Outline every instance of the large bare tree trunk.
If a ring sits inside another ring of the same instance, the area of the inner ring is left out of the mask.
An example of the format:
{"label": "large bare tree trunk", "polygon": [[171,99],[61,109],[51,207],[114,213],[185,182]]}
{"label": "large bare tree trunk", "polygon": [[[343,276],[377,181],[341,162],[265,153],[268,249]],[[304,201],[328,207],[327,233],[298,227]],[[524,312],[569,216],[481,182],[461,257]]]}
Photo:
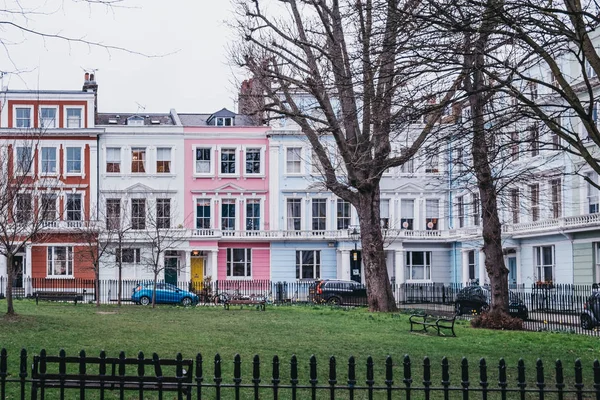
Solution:
{"label": "large bare tree trunk", "polygon": [[7,258],[7,284],[6,288],[7,310],[7,315],[15,315],[13,300],[13,285],[14,275],[13,254],[9,253],[6,258]]}
{"label": "large bare tree trunk", "polygon": [[365,280],[368,291],[368,302],[370,311],[393,311],[397,310],[396,304],[387,271],[382,232],[380,226],[380,200],[379,187],[371,193],[361,193],[358,197],[358,206],[355,207],[359,216],[362,251],[362,258],[365,269]]}
{"label": "large bare tree trunk", "polygon": [[473,166],[477,181],[482,207],[482,227],[483,249],[485,256],[485,265],[491,284],[491,311],[497,310],[508,314],[508,270],[504,263],[502,244],[502,226],[498,215],[497,198],[494,175],[490,163],[490,156],[486,136],[485,115],[486,95],[484,79],[479,69],[483,66],[485,39],[480,39],[475,48],[473,67],[470,78],[465,81],[469,96],[469,102],[471,110],[473,123],[473,141],[472,146]]}

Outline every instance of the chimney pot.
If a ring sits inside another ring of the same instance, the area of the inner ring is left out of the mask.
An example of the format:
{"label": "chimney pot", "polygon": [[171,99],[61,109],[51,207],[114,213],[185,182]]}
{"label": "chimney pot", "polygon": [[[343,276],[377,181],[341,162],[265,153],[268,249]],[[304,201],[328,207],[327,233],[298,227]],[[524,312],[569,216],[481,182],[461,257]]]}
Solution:
{"label": "chimney pot", "polygon": [[90,74],[86,72],[84,76],[84,80],[87,81],[89,81]]}
{"label": "chimney pot", "polygon": [[93,73],[91,74],[90,75],[90,81],[94,81],[95,79],[95,77]]}

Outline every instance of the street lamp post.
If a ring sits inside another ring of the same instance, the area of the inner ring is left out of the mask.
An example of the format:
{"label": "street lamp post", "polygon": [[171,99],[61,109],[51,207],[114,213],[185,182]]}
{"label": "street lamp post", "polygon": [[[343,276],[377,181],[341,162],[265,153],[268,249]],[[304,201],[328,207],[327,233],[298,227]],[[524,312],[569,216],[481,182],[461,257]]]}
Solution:
{"label": "street lamp post", "polygon": [[357,250],[357,243],[360,237],[360,233],[357,230],[355,226],[351,232],[350,231],[350,236],[354,242],[354,247],[355,253]]}

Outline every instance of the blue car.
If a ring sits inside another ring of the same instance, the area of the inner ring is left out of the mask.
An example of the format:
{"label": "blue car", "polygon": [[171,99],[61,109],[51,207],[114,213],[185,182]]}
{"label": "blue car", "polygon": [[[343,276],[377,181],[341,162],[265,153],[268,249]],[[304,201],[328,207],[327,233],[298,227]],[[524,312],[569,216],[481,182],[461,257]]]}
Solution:
{"label": "blue car", "polygon": [[[198,303],[199,299],[196,294],[181,289],[169,283],[156,283],[156,304],[180,304],[184,306],[189,306]],[[151,282],[149,283],[143,283],[139,284],[135,287],[131,298],[136,304],[147,305],[151,304],[154,284]]]}

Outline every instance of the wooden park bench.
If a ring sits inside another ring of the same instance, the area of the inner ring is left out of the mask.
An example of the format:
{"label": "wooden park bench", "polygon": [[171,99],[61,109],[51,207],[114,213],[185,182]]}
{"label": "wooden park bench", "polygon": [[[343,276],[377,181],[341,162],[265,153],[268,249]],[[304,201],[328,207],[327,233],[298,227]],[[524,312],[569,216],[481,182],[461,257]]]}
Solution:
{"label": "wooden park bench", "polygon": [[266,307],[266,302],[264,299],[260,298],[255,298],[257,299],[228,299],[224,301],[224,307],[227,311],[228,310],[230,305],[253,305],[257,306],[260,311],[265,311]]}
{"label": "wooden park bench", "polygon": [[[99,391],[100,398],[105,398],[105,392],[119,391],[120,398],[124,398],[125,391],[137,391],[139,398],[144,398],[144,392],[178,392],[178,398],[192,399],[190,387],[193,379],[193,360],[182,358],[181,354],[177,355],[176,359],[160,359],[155,352],[152,358],[146,359],[141,352],[137,358],[125,358],[123,351],[118,358],[108,358],[104,352],[100,352],[100,357],[87,357],[83,350],[78,357],[67,357],[64,350],[60,351],[59,356],[48,356],[43,349],[39,356],[34,356],[31,376],[32,380],[31,399],[45,399],[47,389],[59,390],[60,398],[65,398],[65,390],[79,390],[78,399],[85,400],[86,389],[95,389],[94,392]],[[93,398],[97,393],[91,393]],[[66,398],[76,398],[68,395]]]}
{"label": "wooden park bench", "polygon": [[437,331],[438,336],[443,335],[442,330],[446,329],[451,331],[452,336],[456,337],[454,326],[456,317],[455,315],[451,318],[445,318],[437,317],[425,314],[414,314],[409,317],[410,325],[410,332],[415,331],[412,326],[419,326],[423,328],[418,330],[427,332],[427,329],[430,327]]}
{"label": "wooden park bench", "polygon": [[39,300],[54,301],[71,301],[77,304],[77,301],[82,301],[84,297],[76,292],[54,291],[39,291],[35,293],[36,305],[38,304]]}

